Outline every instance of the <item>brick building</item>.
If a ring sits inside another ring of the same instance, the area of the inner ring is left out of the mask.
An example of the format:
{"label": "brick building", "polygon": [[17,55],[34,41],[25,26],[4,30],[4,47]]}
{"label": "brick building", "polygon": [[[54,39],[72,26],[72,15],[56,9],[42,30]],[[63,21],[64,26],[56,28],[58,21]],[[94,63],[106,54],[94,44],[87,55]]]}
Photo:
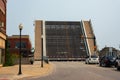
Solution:
{"label": "brick building", "polygon": [[6,34],[6,8],[7,0],[0,0],[0,65],[4,63],[5,55],[5,48]]}
{"label": "brick building", "polygon": [[94,33],[92,27],[91,21],[50,21],[36,20],[35,23],[35,49],[34,58],[35,60],[39,60],[41,57],[42,52],[43,54],[43,56],[48,56],[50,60],[51,59],[77,59],[83,57],[89,56],[90,55],[95,54],[96,48],[96,42]]}
{"label": "brick building", "polygon": [[[19,54],[20,40],[20,36],[18,35],[11,35],[13,36],[8,36],[8,44],[9,50],[11,54],[17,54],[18,55]],[[27,57],[30,53],[31,55],[31,47],[32,49],[30,38],[29,40],[29,35],[22,35],[21,38],[21,52],[23,57]]]}
{"label": "brick building", "polygon": [[115,57],[119,55],[120,55],[120,50],[117,49],[112,47],[104,47],[101,51],[100,49],[99,56],[102,57],[106,55],[109,56],[115,56]]}

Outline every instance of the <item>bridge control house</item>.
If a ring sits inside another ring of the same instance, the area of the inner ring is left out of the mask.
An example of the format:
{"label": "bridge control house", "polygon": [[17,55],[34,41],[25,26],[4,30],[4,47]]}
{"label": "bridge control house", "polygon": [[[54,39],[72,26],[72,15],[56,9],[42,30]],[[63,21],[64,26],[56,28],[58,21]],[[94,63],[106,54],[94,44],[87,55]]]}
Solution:
{"label": "bridge control house", "polygon": [[47,56],[50,60],[64,60],[75,59],[79,59],[83,57],[89,56],[90,55],[95,54],[96,48],[96,42],[95,37],[92,26],[91,21],[50,21],[36,20],[34,26],[35,24],[35,49],[34,58],[35,60],[39,60],[41,59],[41,55],[43,52],[43,56]]}

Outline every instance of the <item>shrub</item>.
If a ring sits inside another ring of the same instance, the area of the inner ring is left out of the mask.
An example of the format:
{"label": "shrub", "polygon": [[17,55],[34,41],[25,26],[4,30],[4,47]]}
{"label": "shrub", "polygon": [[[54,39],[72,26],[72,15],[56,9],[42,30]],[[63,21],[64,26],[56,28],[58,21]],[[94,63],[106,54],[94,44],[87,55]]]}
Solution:
{"label": "shrub", "polygon": [[6,39],[6,43],[5,54],[5,61],[3,65],[4,66],[13,66],[14,64],[14,62],[17,57],[17,55],[13,54],[10,53],[8,47],[8,41]]}
{"label": "shrub", "polygon": [[14,64],[14,56],[13,55],[9,53],[8,48],[6,51],[5,58],[5,62],[3,66],[13,66]]}

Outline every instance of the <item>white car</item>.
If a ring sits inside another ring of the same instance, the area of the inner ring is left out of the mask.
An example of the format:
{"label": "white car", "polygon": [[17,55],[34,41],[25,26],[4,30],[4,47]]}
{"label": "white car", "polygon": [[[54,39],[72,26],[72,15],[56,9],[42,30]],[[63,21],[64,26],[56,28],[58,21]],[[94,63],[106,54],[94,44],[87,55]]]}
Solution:
{"label": "white car", "polygon": [[85,61],[86,64],[95,63],[93,64],[98,64],[99,62],[99,57],[95,55],[90,55],[92,56],[87,57]]}

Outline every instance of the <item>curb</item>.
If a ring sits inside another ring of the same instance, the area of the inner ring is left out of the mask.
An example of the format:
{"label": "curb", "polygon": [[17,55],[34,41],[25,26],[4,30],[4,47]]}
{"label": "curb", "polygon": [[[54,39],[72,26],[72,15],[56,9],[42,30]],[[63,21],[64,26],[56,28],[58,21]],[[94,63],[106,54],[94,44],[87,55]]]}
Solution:
{"label": "curb", "polygon": [[32,78],[34,80],[35,78],[44,77],[50,75],[54,70],[54,64],[50,63],[49,64],[51,65],[50,68],[47,73],[41,75],[33,76],[29,76],[31,75],[24,77],[17,79],[20,80],[25,80],[30,78],[31,79]]}
{"label": "curb", "polygon": [[0,70],[1,71],[0,74],[0,80],[21,80],[25,78],[35,78],[50,75],[48,74],[52,73],[53,69],[53,64],[49,63],[51,64],[45,64],[43,68],[42,68],[38,65],[22,65],[22,74],[21,75],[17,75],[18,65],[17,65],[10,67],[1,67]]}

